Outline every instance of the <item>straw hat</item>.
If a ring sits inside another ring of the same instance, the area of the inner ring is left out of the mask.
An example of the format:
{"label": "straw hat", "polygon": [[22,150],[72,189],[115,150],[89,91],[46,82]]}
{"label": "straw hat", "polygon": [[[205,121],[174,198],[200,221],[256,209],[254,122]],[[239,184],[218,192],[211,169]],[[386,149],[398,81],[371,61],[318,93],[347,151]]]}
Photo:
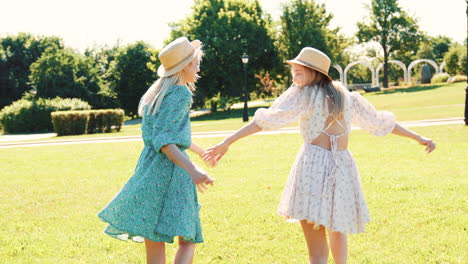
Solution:
{"label": "straw hat", "polygon": [[172,75],[182,70],[186,66],[194,59],[197,54],[197,52],[201,47],[201,41],[195,40],[191,42],[185,37],[180,37],[170,43],[160,52],[158,56],[161,64],[157,72],[160,77],[167,77]]}
{"label": "straw hat", "polygon": [[327,55],[320,51],[314,48],[308,47],[304,47],[301,51],[297,57],[292,60],[285,61],[289,64],[298,64],[315,70],[322,73],[326,76],[331,80],[333,79],[328,75],[328,73],[331,63],[331,61]]}

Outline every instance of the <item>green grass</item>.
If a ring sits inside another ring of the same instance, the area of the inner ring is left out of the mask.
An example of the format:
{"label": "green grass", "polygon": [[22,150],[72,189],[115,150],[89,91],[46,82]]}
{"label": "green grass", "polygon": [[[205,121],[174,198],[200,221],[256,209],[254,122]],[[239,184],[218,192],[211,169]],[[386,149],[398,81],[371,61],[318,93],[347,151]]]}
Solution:
{"label": "green grass", "polygon": [[[142,142],[122,142],[118,143],[89,144],[0,149],[1,182],[0,191],[0,263],[144,263],[144,245],[119,241],[101,233],[106,225],[95,216],[115,195],[131,175],[142,147]],[[413,130],[433,138],[438,145],[438,149],[430,155],[425,154],[422,147],[411,141],[396,136],[374,137],[362,131],[353,132],[350,148],[356,158],[361,174],[362,184],[372,218],[366,233],[349,236],[349,263],[466,263],[468,248],[466,241],[468,224],[466,200],[468,161],[468,128],[460,125],[417,128]],[[284,183],[301,141],[299,134],[285,134],[265,136],[252,136],[236,143],[218,167],[208,170],[218,181],[206,194],[200,194],[202,223],[206,242],[197,247],[195,263],[306,263],[306,249],[299,225],[287,223],[275,213]],[[206,147],[218,142],[222,138],[204,138],[196,141]],[[174,257],[175,245],[167,247],[168,259]]]}
{"label": "green grass", "polygon": [[464,112],[465,88],[467,83],[455,83],[453,84],[443,84],[423,86],[414,87],[407,89],[401,89],[371,93],[363,95],[378,109],[393,111],[400,121],[428,119],[433,119],[455,117],[462,117]]}
{"label": "green grass", "polygon": [[[425,86],[419,86],[406,89],[390,90],[365,94],[364,95],[378,110],[388,110],[394,112],[399,121],[407,121],[414,120],[462,117],[464,112],[465,83],[456,83],[452,84],[440,84]],[[234,109],[224,112],[219,112],[192,118],[192,132],[227,131],[237,130],[245,124],[242,121],[242,109]],[[141,124],[124,126],[120,132],[83,135],[77,136],[67,136],[48,138],[47,140],[79,139],[109,137],[132,136],[141,135]],[[272,102],[266,102],[262,105],[256,102],[255,106],[249,109],[250,120],[252,119],[256,109],[270,106]],[[44,139],[27,141],[43,141]]]}

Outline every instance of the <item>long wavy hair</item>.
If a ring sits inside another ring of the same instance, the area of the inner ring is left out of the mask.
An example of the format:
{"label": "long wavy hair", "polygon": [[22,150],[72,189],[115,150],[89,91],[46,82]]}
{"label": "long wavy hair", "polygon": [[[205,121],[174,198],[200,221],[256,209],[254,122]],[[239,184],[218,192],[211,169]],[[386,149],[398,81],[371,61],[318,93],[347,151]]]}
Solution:
{"label": "long wavy hair", "polygon": [[[166,77],[162,77],[158,79],[152,84],[141,98],[139,103],[138,110],[138,114],[142,117],[145,113],[153,115],[157,113],[166,93],[168,89],[175,85],[183,83],[183,69],[173,75]],[[184,83],[192,93],[196,90],[195,82],[199,79],[199,75],[197,73],[194,83]],[[196,53],[195,58],[200,62],[204,54],[201,48],[195,51]]]}
{"label": "long wavy hair", "polygon": [[323,74],[310,68],[306,68],[306,72],[310,75],[312,81],[309,85],[313,87],[315,85],[324,92],[324,106],[326,100],[328,103],[328,109],[329,113],[337,119],[342,119],[344,110],[344,102],[346,89],[340,82],[336,82],[332,81]]}

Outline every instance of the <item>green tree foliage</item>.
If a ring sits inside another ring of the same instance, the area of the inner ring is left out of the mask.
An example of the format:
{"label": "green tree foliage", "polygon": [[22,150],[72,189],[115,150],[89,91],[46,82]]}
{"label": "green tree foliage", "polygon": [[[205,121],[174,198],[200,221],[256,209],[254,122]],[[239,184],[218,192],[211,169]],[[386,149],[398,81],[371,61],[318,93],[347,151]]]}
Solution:
{"label": "green tree foliage", "polygon": [[92,62],[93,66],[97,68],[100,78],[101,76],[102,81],[100,85],[100,93],[102,96],[102,100],[101,105],[97,106],[100,108],[116,108],[119,104],[117,97],[117,93],[110,88],[111,83],[116,81],[117,76],[110,70],[115,66],[116,58],[120,50],[118,43],[116,46],[110,47],[105,46],[101,47],[95,47],[86,49],[84,55]]}
{"label": "green tree foliage", "polygon": [[10,98],[9,80],[8,70],[7,63],[7,58],[4,50],[0,48],[0,110],[5,106],[10,104],[12,101]]}
{"label": "green tree foliage", "polygon": [[417,54],[414,59],[430,59],[435,61],[436,63],[441,64],[444,58],[445,53],[447,52],[452,42],[450,38],[443,36],[432,37],[427,35],[420,44],[419,50],[418,50]]}
{"label": "green tree foliage", "polygon": [[416,54],[423,35],[419,31],[419,27],[416,20],[410,16],[398,6],[398,0],[372,0],[370,8],[370,20],[368,23],[362,22],[357,23],[358,28],[357,37],[360,43],[365,42],[374,41],[379,43],[382,48],[384,57],[384,76],[383,83],[384,87],[388,87],[388,61],[392,53],[400,51],[400,57],[407,57]]}
{"label": "green tree foliage", "polygon": [[313,0],[296,0],[289,1],[282,5],[282,12],[280,24],[280,32],[278,45],[281,51],[281,58],[284,60],[292,59],[298,55],[302,48],[307,47],[313,47],[322,51],[329,56],[333,63],[341,64],[343,68],[349,62],[349,58],[344,51],[350,44],[351,41],[347,39],[340,33],[339,28],[331,29],[329,25],[333,15],[327,14],[326,9],[324,4],[318,4]]}
{"label": "green tree foliage", "polygon": [[[243,92],[243,66],[240,58],[244,52],[249,56],[248,69],[249,93],[260,88],[258,81],[254,78],[254,74],[268,71],[273,74],[279,69],[280,62],[271,32],[271,17],[264,13],[258,1],[222,0],[196,0],[191,14],[185,19],[177,23],[172,24],[172,31],[170,41],[180,36],[187,36],[191,39],[201,39],[205,53],[202,63],[200,74],[201,78],[198,82],[194,100],[197,107],[205,104],[206,99],[218,96],[233,98],[239,98]],[[212,106],[216,108],[216,104]]]}
{"label": "green tree foliage", "polygon": [[454,43],[445,54],[444,59],[446,63],[445,70],[451,75],[464,75],[466,70],[467,56],[467,54],[466,47],[457,43]]}
{"label": "green tree foliage", "polygon": [[449,49],[452,43],[452,39],[448,37],[444,36],[439,36],[431,38],[431,41],[433,45],[433,50],[434,58],[438,63],[442,63],[445,54]]}
{"label": "green tree foliage", "polygon": [[38,97],[47,98],[53,98],[57,96],[63,98],[79,98],[86,101],[94,106],[100,105],[100,84],[101,80],[97,68],[93,66],[91,60],[82,55],[76,53],[69,49],[64,49],[48,48],[36,62],[31,65],[31,71],[30,80],[32,87],[36,89]]}
{"label": "green tree foliage", "polygon": [[129,45],[118,52],[115,58],[115,63],[111,63],[108,73],[109,73],[109,88],[117,94],[117,98],[121,107],[125,110],[127,115],[136,116],[138,108],[139,101],[141,97],[146,91],[152,83],[156,80],[157,76],[155,71],[158,65],[155,60],[157,57],[157,52],[144,42],[137,42],[137,43]]}
{"label": "green tree foliage", "polygon": [[421,42],[419,49],[416,56],[416,59],[427,59],[434,60],[435,62],[434,46],[432,45],[434,44],[429,41],[423,41],[425,42]]}
{"label": "green tree foliage", "polygon": [[39,37],[26,33],[19,33],[18,35],[5,37],[0,40],[0,108],[20,98],[24,92],[32,89],[29,83],[30,65],[38,59],[47,48],[52,47],[59,49],[63,49],[64,46],[61,39],[57,37]]}

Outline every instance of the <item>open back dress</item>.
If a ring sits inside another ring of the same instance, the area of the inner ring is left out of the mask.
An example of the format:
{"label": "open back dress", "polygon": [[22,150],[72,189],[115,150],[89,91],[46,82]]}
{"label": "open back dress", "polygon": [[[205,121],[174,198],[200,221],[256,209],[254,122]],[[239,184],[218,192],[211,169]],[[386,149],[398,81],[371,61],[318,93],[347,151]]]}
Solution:
{"label": "open back dress", "polygon": [[[386,111],[378,111],[357,92],[348,92],[343,86],[344,96],[344,110],[342,119],[338,120],[329,113],[328,101],[323,90],[317,86],[297,87],[293,86],[276,99],[274,103],[270,108],[257,110],[253,121],[264,130],[271,130],[286,126],[298,120],[300,125],[300,131],[304,142],[290,171],[278,208],[278,214],[293,222],[304,220],[314,223],[317,227],[321,225],[332,231],[344,233],[359,233],[365,231],[365,224],[370,221],[368,209],[362,192],[358,170],[352,154],[346,148],[340,149],[337,142],[349,139],[350,128],[352,123],[378,136],[383,136],[392,131],[396,123],[394,115]],[[329,149],[313,143],[320,135],[327,137],[329,141]],[[332,125],[339,128],[339,132],[329,132]]]}

